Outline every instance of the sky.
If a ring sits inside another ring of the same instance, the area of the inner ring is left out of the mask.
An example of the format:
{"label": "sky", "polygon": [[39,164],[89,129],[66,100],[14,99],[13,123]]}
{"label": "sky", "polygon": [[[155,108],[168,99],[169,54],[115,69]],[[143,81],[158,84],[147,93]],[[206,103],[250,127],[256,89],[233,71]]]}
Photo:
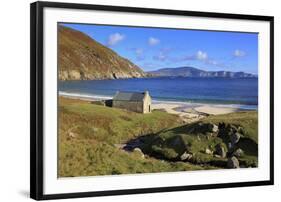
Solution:
{"label": "sky", "polygon": [[95,40],[113,50],[123,57],[128,59],[140,67],[145,71],[150,71],[162,68],[171,68],[189,66],[209,71],[217,71],[221,70],[230,71],[243,71],[249,73],[258,74],[258,34],[254,33],[224,32],[200,30],[174,29],[137,27],[101,25],[83,24],[68,24],[62,24],[80,31],[88,35]]}

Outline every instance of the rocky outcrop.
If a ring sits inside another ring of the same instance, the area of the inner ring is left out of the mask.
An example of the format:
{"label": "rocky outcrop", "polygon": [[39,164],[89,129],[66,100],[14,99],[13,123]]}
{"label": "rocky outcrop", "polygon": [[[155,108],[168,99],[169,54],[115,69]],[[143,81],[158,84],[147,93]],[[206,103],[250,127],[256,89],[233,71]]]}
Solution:
{"label": "rocky outcrop", "polygon": [[215,147],[215,154],[222,158],[225,158],[226,156],[226,151],[227,153],[226,149],[221,145],[223,144],[217,144]]}
{"label": "rocky outcrop", "polygon": [[235,156],[231,156],[233,157],[228,158],[227,164],[227,168],[239,168],[239,161],[238,160]]}
{"label": "rocky outcrop", "polygon": [[205,149],[205,154],[207,154],[212,155],[213,153],[213,151],[212,151],[208,148]]}
{"label": "rocky outcrop", "polygon": [[145,155],[145,159],[151,157],[170,162],[178,162],[192,164],[205,167],[213,166],[221,168],[240,168],[257,167],[257,159],[253,158],[257,149],[250,140],[249,137],[245,137],[247,134],[246,129],[237,124],[233,124],[222,122],[207,122],[203,121],[165,130],[158,134],[150,134],[138,137],[129,141],[123,149],[127,151],[132,151],[142,157]]}
{"label": "rocky outcrop", "polygon": [[134,148],[133,151],[135,153],[142,158],[145,158],[145,156],[141,149],[139,148]]}
{"label": "rocky outcrop", "polygon": [[189,133],[193,133],[197,134],[195,133],[207,134],[209,133],[214,134],[218,133],[219,129],[220,128],[216,125],[211,123],[204,123],[200,122],[198,123],[193,125],[193,127],[187,129],[188,134]]}
{"label": "rocky outcrop", "polygon": [[237,143],[238,143],[239,139],[240,141],[241,134],[240,134],[236,132],[236,133],[231,134],[230,137],[231,144],[233,145]]}
{"label": "rocky outcrop", "polygon": [[128,60],[120,56],[115,52],[109,48],[104,46],[85,34],[70,28],[62,26],[58,26],[58,53],[59,75],[59,80],[84,80],[107,79],[132,78],[137,78],[144,77],[147,75],[140,68]]}
{"label": "rocky outcrop", "polygon": [[238,158],[243,156],[244,155],[244,151],[241,149],[239,148],[233,152],[233,156],[237,157]]}
{"label": "rocky outcrop", "polygon": [[186,161],[190,160],[193,156],[192,154],[185,152],[180,156],[180,160],[182,161]]}

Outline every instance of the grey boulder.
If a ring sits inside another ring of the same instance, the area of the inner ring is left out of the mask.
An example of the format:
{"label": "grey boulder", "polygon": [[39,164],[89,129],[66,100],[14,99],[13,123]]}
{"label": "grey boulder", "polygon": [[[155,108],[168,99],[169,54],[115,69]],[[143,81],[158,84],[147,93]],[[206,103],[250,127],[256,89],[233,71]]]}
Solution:
{"label": "grey boulder", "polygon": [[233,157],[228,158],[227,164],[227,168],[239,168],[239,161],[238,160],[235,156],[231,156]]}

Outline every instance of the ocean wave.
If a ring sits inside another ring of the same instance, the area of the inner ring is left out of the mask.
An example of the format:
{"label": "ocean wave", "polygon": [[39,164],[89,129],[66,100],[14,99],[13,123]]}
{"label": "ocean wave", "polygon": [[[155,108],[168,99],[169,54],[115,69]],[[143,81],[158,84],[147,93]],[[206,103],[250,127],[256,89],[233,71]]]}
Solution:
{"label": "ocean wave", "polygon": [[112,96],[98,95],[88,94],[78,93],[74,93],[59,91],[59,95],[61,96],[70,97],[80,98],[84,99],[97,100],[112,99],[113,98]]}
{"label": "ocean wave", "polygon": [[182,105],[186,107],[197,107],[206,105],[211,106],[222,108],[233,108],[237,109],[252,110],[257,110],[258,106],[257,105],[253,105],[235,104],[221,104],[201,102],[196,102],[186,101],[188,102],[180,101],[176,101],[158,100],[152,100],[152,103],[159,104],[164,103],[173,104],[177,104]]}

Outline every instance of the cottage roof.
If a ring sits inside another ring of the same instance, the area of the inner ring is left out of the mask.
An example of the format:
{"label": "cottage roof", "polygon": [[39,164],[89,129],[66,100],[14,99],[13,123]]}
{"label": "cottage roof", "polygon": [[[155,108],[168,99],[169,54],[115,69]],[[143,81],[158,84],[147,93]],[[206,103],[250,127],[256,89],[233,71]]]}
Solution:
{"label": "cottage roof", "polygon": [[117,92],[117,93],[113,98],[113,100],[126,101],[143,101],[145,94],[145,92]]}

